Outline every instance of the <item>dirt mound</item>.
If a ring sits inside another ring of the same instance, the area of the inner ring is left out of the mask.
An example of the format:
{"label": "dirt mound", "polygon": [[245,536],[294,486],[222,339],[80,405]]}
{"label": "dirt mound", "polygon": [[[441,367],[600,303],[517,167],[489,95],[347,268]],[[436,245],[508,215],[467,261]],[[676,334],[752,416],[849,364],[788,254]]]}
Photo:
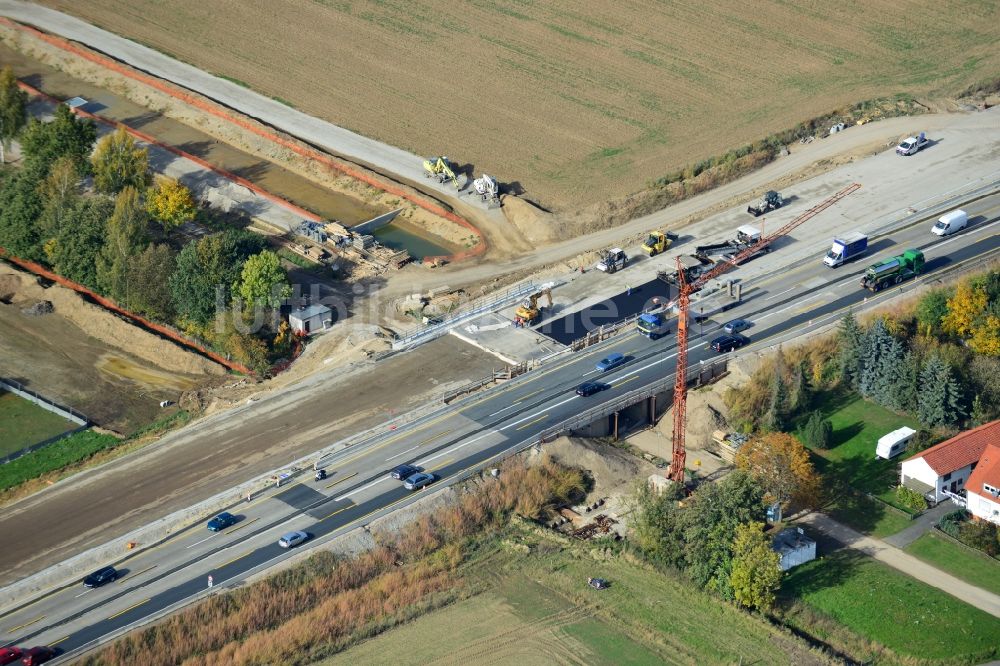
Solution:
{"label": "dirt mound", "polygon": [[0,274],[0,302],[11,304],[24,299],[18,299],[18,294],[21,285],[21,281],[19,275],[7,274]]}
{"label": "dirt mound", "polygon": [[604,497],[630,492],[637,479],[644,478],[657,471],[653,465],[625,451],[595,440],[561,437],[543,446],[542,452],[565,464],[581,468],[588,471],[594,480],[595,485],[590,497]]}
{"label": "dirt mound", "polygon": [[559,240],[559,226],[554,216],[536,207],[527,201],[514,196],[504,195],[502,199],[502,210],[508,222],[533,244],[540,245]]}

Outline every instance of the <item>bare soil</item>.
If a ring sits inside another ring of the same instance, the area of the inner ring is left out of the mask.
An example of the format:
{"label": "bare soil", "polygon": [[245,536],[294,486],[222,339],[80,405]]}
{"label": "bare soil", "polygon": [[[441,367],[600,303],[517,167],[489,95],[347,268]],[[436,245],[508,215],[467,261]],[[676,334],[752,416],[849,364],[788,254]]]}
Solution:
{"label": "bare soil", "polygon": [[904,4],[882,0],[845,6],[827,3],[755,5],[749,13],[742,2],[647,4],[594,2],[502,3],[419,0],[359,4],[294,0],[250,5],[236,0],[174,0],[139,4],[126,0],[43,0],[43,4],[68,12],[212,72],[218,72],[343,127],[419,154],[448,154],[462,167],[488,172],[549,209],[567,210],[628,195],[668,172],[857,101],[905,91],[920,96],[950,95],[995,75],[1000,64],[998,8],[988,3],[970,4],[959,12],[949,5],[923,0]]}

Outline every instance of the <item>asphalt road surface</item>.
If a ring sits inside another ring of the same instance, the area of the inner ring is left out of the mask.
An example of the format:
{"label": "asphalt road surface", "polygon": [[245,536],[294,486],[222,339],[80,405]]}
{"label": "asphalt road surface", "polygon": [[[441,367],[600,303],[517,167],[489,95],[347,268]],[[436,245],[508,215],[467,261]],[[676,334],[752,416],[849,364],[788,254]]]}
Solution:
{"label": "asphalt road surface", "polygon": [[[385,434],[359,450],[351,449],[328,462],[329,478],[319,483],[308,479],[245,507],[239,523],[223,533],[209,533],[199,526],[182,532],[161,546],[135,555],[124,563],[124,579],[93,591],[73,585],[0,616],[0,644],[51,644],[69,654],[120,629],[209,592],[207,582],[211,575],[215,589],[238,583],[249,574],[290,556],[275,544],[279,535],[290,530],[304,530],[312,536],[303,549],[391,510],[427,491],[407,492],[387,474],[393,466],[411,463],[436,475],[436,487],[453,481],[463,473],[530,441],[559,422],[629,391],[671,377],[676,352],[672,337],[651,341],[632,332],[555,362],[508,384],[472,397],[437,414]],[[739,315],[752,319],[750,352],[802,333],[810,325],[835,319],[849,309],[878,303],[896,294],[936,280],[941,270],[960,265],[972,267],[1000,254],[1000,196],[995,195],[965,206],[973,222],[967,231],[943,240],[929,234],[929,224],[921,222],[899,231],[864,259],[837,269],[803,264],[759,283]],[[923,247],[928,260],[926,274],[876,295],[859,288],[860,275],[870,263],[908,247]],[[707,342],[719,333],[719,321],[710,321],[693,331],[689,364],[715,357]],[[594,364],[613,350],[627,356],[627,363],[610,372],[600,373]],[[574,393],[579,383],[599,378],[608,388],[586,399]]]}

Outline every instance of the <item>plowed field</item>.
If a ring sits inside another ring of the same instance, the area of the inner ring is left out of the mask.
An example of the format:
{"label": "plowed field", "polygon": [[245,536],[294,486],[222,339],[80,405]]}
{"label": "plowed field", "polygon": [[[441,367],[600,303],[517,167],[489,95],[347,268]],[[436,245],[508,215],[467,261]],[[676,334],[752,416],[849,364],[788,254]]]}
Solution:
{"label": "plowed field", "polygon": [[875,0],[832,3],[813,0],[789,2],[594,0],[379,0],[282,0],[164,0],[154,3],[129,0],[41,0],[46,4],[240,82],[344,127],[420,154],[442,154],[521,186],[528,197],[555,209],[575,208],[643,189],[647,182],[670,171],[855,101],[894,93],[951,94],[1000,72],[1000,8],[989,1]]}

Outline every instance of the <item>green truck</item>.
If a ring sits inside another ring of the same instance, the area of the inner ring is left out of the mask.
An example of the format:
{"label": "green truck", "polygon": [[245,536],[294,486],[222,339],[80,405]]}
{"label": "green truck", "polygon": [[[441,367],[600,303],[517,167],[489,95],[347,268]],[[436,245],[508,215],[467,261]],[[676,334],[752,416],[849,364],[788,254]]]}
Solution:
{"label": "green truck", "polygon": [[885,287],[900,283],[904,280],[914,277],[922,271],[925,261],[923,253],[915,249],[907,249],[902,255],[891,257],[869,267],[865,272],[861,282],[861,286],[873,292],[877,292]]}

